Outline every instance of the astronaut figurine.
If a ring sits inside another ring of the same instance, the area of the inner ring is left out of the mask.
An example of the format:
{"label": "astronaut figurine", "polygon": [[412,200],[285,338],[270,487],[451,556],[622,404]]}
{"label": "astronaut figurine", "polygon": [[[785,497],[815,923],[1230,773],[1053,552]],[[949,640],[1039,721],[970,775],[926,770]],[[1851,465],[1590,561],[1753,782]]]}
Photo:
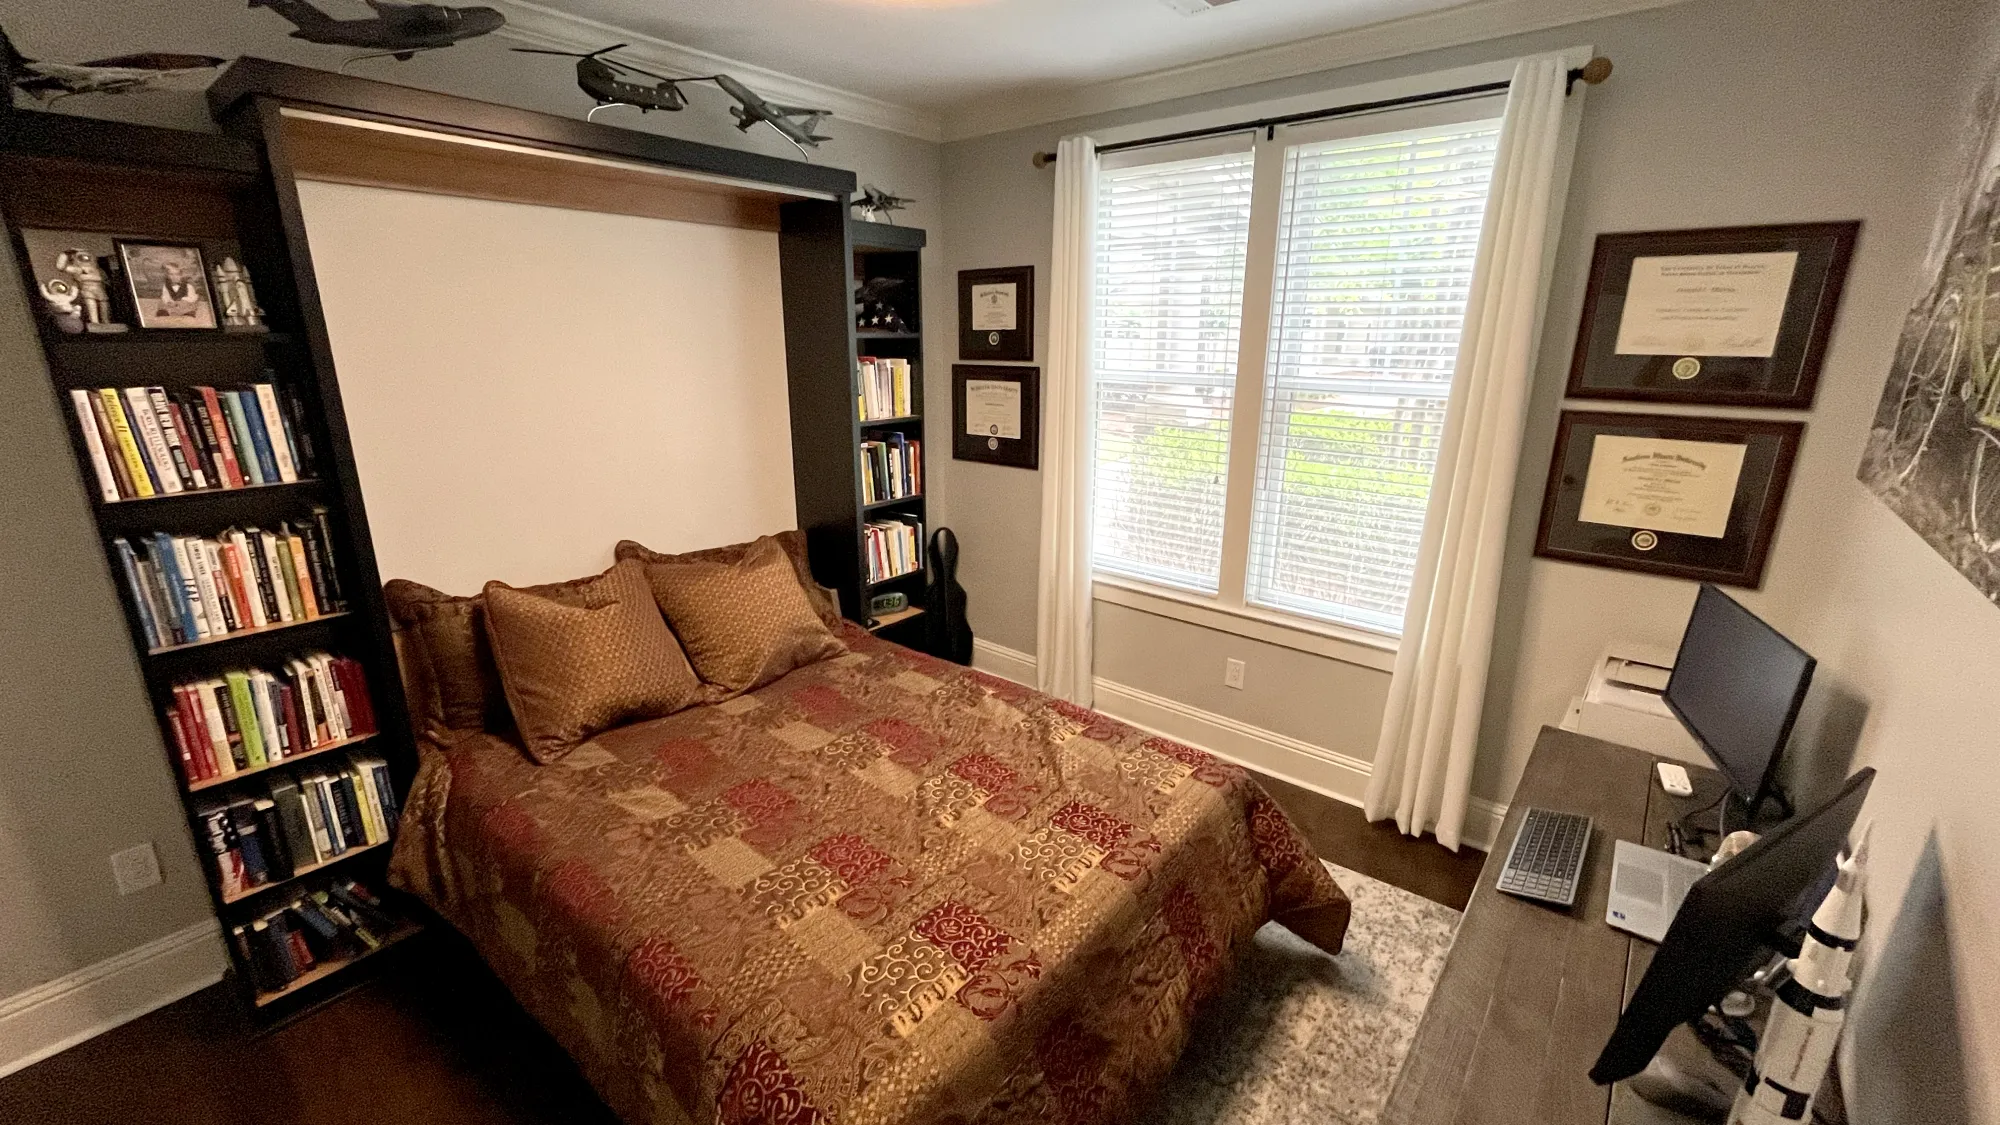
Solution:
{"label": "astronaut figurine", "polygon": [[1782,1125],[1809,1120],[1814,1096],[1829,1069],[1845,1019],[1850,964],[1861,930],[1869,830],[1865,826],[1859,844],[1839,868],[1836,883],[1816,910],[1798,956],[1786,964],[1790,975],[1776,988],[1776,999],[1762,1035],[1751,1081],[1737,1094],[1727,1125]]}
{"label": "astronaut figurine", "polygon": [[128,331],[127,326],[112,321],[110,295],[103,270],[95,254],[84,248],[73,248],[57,253],[54,265],[57,270],[70,275],[75,288],[75,301],[86,333],[118,333]]}
{"label": "astronaut figurine", "polygon": [[223,328],[227,331],[246,332],[259,332],[268,330],[262,321],[263,311],[259,306],[247,271],[230,257],[226,257],[210,271]]}

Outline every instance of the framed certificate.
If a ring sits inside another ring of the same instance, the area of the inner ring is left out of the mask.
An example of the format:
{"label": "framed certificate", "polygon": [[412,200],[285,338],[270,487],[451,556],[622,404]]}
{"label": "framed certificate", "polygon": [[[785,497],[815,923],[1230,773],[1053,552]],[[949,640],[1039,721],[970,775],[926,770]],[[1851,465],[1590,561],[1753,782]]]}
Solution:
{"label": "framed certificate", "polygon": [[1031,362],[1034,357],[1034,313],[1033,266],[959,271],[959,314],[960,360]]}
{"label": "framed certificate", "polygon": [[1860,223],[1844,222],[1599,235],[1596,243],[1567,389],[1567,396],[1697,404],[1725,404],[1804,409],[1812,404],[1821,364]]}
{"label": "framed certificate", "polygon": [[1759,585],[1805,424],[1770,420],[1566,411],[1561,415],[1535,548],[1537,556],[1754,588]]}
{"label": "framed certificate", "polygon": [[1039,468],[1039,367],[968,365],[953,366],[953,458],[1034,470]]}

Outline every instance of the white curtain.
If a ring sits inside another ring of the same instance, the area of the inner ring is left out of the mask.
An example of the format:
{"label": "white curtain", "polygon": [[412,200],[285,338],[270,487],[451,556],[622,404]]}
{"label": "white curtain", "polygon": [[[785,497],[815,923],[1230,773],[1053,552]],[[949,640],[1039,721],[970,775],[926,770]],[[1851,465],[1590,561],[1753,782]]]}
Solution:
{"label": "white curtain", "polygon": [[1566,60],[1547,55],[1519,62],[1512,77],[1437,466],[1396,665],[1364,806],[1371,821],[1393,817],[1403,833],[1434,831],[1440,843],[1455,850],[1461,842],[1489,666],[1498,587],[1524,421],[1574,132],[1566,127]]}
{"label": "white curtain", "polygon": [[1092,704],[1091,491],[1094,461],[1092,445],[1092,328],[1094,296],[1094,240],[1098,159],[1093,142],[1085,136],[1062,140],[1056,165],[1050,299],[1049,347],[1042,390],[1041,470],[1042,496],[1036,677],[1041,691],[1087,707]]}

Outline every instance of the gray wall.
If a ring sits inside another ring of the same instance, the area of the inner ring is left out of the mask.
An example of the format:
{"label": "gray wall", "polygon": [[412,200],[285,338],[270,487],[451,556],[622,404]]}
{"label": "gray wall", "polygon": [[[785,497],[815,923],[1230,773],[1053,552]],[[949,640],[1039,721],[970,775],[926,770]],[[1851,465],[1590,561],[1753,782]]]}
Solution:
{"label": "gray wall", "polygon": [[[0,413],[0,755],[0,1000],[185,927],[211,913],[156,725],[152,720],[119,608],[46,374],[12,256],[0,262]],[[233,0],[39,3],[0,0],[0,21],[26,55],[68,61],[142,49],[186,50],[228,57],[246,53],[333,70],[350,53],[287,40],[283,21]],[[386,60],[360,64],[355,73],[553,113],[576,115],[588,106],[563,60],[512,55],[497,39],[465,44],[400,65]],[[940,149],[930,142],[835,120],[823,129],[833,137],[812,158],[919,201],[900,219],[930,231],[928,307],[942,310],[950,298],[942,267]],[[764,129],[738,134],[718,102],[704,98],[678,116],[611,110],[600,121],[787,157],[797,152]],[[165,91],[125,98],[83,97],[62,102],[65,111],[188,129],[213,129],[200,93]],[[112,882],[108,853],[149,839],[157,843],[165,885],[121,899]]]}
{"label": "gray wall", "polygon": [[[1745,600],[1821,658],[1820,682],[1795,744],[1795,779],[1807,793],[1858,764],[1878,765],[1872,933],[1885,933],[1927,835],[1938,834],[1971,1075],[1989,1121],[2000,1109],[1999,943],[2000,857],[1985,830],[2000,799],[2000,766],[1991,751],[2000,722],[2000,614],[1853,479],[1905,309],[1924,284],[1920,268],[1976,76],[1993,72],[1993,6],[1968,0],[1883,4],[1862,0],[1696,0],[1687,4],[1215,95],[954,143],[946,147],[946,218],[951,269],[1034,263],[1047,278],[1052,184],[1028,159],[1066,134],[1588,43],[1617,62],[1613,79],[1588,94],[1522,461],[1474,794],[1505,801],[1541,724],[1555,722],[1605,642],[1624,639],[1673,644],[1693,599],[1693,584],[1533,559],[1529,554],[1593,238],[1607,231],[1860,218],[1865,225],[1764,587]],[[1116,609],[1098,617],[1098,674],[1365,758],[1379,723],[1380,685],[1350,666],[1311,656],[1286,668],[1284,681],[1319,697],[1310,704],[1218,689],[1223,658],[1244,641]],[[1033,652],[1039,480],[1030,473],[939,461],[951,520],[963,540],[971,622],[983,638]]]}

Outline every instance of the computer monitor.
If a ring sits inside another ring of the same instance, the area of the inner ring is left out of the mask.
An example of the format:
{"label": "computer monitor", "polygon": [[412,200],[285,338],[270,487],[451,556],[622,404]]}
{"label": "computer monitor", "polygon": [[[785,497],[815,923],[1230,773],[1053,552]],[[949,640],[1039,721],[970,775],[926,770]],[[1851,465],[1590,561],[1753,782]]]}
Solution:
{"label": "computer monitor", "polygon": [[1875,771],[1869,767],[1852,776],[1837,794],[1817,808],[1789,820],[1701,878],[1690,889],[1589,1077],[1600,1085],[1623,1080],[1641,1072],[1677,1025],[1697,1018],[1743,981],[1766,955],[1783,943],[1782,925],[1806,920],[1831,882],[1828,877],[1864,801]]}
{"label": "computer monitor", "polygon": [[1813,657],[1709,583],[1701,585],[1663,699],[1729,781],[1731,790],[1754,810],[1773,792],[1773,774],[1808,690],[1816,664]]}

